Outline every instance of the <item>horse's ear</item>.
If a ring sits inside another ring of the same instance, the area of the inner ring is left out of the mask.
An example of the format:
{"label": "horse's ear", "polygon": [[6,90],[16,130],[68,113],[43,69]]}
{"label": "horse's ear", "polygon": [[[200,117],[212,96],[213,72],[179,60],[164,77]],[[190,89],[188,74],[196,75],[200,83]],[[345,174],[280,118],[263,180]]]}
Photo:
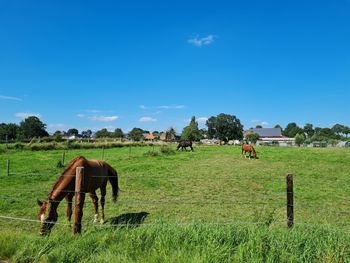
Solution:
{"label": "horse's ear", "polygon": [[43,202],[38,199],[37,200],[37,204],[41,207],[43,203]]}

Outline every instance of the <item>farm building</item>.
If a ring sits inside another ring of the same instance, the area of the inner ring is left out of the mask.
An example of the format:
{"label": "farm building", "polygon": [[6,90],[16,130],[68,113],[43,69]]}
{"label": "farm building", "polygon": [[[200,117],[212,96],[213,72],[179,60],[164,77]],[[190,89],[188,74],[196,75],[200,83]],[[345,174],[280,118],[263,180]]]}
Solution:
{"label": "farm building", "polygon": [[150,141],[154,141],[155,137],[152,133],[150,133],[145,135],[144,136],[145,140]]}
{"label": "farm building", "polygon": [[350,147],[350,142],[348,141],[342,141],[338,143],[337,146],[338,147]]}
{"label": "farm building", "polygon": [[294,146],[295,144],[295,138],[290,138],[282,135],[282,131],[281,128],[253,128],[244,132],[244,136],[246,137],[247,135],[255,133],[259,135],[260,139],[257,141],[257,145],[266,145],[287,146]]}

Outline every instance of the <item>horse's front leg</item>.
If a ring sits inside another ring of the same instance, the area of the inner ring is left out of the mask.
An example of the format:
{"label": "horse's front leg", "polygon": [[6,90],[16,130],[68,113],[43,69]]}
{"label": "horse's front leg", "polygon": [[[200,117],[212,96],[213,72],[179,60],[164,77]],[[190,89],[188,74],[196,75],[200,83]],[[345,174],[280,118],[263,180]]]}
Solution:
{"label": "horse's front leg", "polygon": [[71,222],[72,212],[72,200],[74,195],[73,193],[69,193],[65,198],[67,203],[67,208],[66,213],[67,219],[69,223]]}
{"label": "horse's front leg", "polygon": [[82,224],[83,210],[84,203],[85,199],[85,193],[78,193],[78,197],[77,195],[75,206],[76,206],[74,213],[75,211],[74,230],[74,234],[78,234],[81,233]]}
{"label": "horse's front leg", "polygon": [[91,197],[94,207],[94,219],[93,223],[97,223],[98,221],[98,198],[96,194],[96,192],[92,192],[94,193],[90,193],[89,196]]}

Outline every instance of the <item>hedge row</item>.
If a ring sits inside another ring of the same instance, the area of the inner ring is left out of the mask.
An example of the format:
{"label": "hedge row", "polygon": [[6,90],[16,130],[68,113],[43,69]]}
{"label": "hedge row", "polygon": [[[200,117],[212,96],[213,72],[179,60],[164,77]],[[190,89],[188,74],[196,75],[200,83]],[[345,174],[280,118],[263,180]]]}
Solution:
{"label": "hedge row", "polygon": [[129,147],[129,146],[133,147],[140,146],[138,147],[147,146],[152,146],[154,143],[144,142],[125,142],[99,143],[85,143],[69,142],[63,143],[51,142],[49,143],[34,143],[30,144],[18,143],[8,145],[8,150],[29,150],[33,151],[52,150],[76,149],[87,149],[108,148],[112,148]]}

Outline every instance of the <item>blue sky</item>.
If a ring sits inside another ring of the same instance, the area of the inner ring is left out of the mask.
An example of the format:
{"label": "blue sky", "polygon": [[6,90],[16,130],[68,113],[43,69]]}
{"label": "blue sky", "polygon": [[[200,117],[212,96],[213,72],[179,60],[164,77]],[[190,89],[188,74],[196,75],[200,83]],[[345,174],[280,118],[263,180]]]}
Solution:
{"label": "blue sky", "polygon": [[284,0],[280,1],[31,1],[1,0],[0,5],[0,122],[18,122],[29,114],[38,115],[47,124],[50,131],[72,128],[96,130],[105,127],[112,129],[119,127],[126,131],[134,127],[152,130],[164,130],[173,125],[180,132],[194,114],[203,123],[207,117],[223,112],[237,116],[247,129],[261,123],[270,128],[278,123],[284,126],[289,122],[296,122],[301,125],[307,122],[327,127],[335,123],[350,125],[349,105],[350,99],[350,0],[319,1]]}

